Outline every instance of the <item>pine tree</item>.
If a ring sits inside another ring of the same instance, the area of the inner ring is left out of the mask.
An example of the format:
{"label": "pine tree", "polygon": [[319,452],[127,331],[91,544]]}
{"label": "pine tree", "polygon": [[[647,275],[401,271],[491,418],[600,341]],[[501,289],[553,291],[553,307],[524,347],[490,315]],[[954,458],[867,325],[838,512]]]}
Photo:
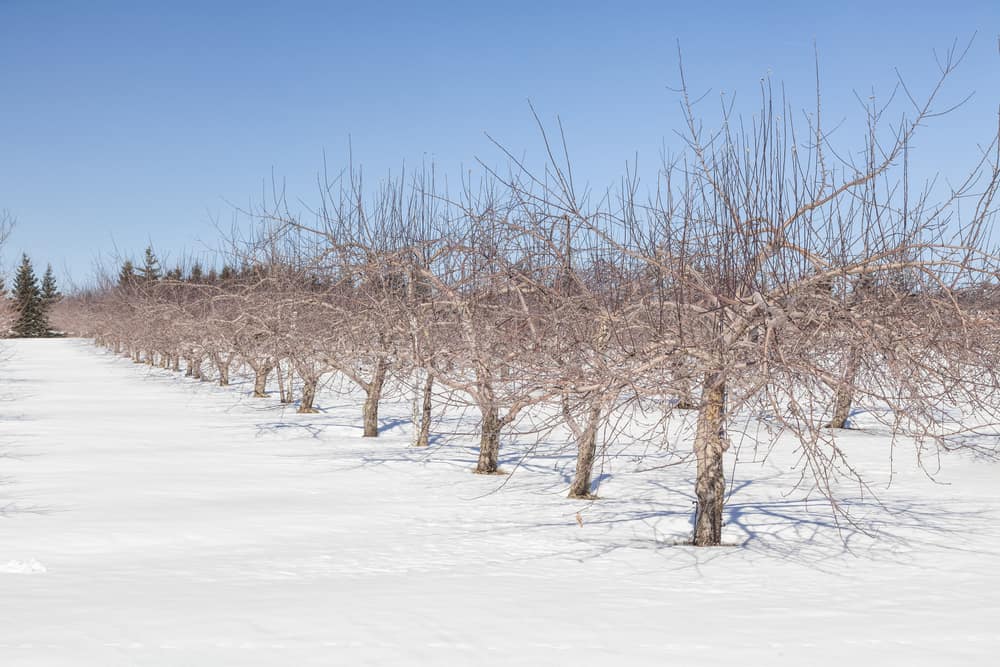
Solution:
{"label": "pine tree", "polygon": [[49,309],[63,297],[58,290],[56,281],[50,264],[49,263],[43,276],[41,287],[41,298],[47,314]]}
{"label": "pine tree", "polygon": [[125,260],[119,272],[118,284],[120,288],[127,289],[134,287],[137,283],[138,278],[133,264],[131,260]]}
{"label": "pine tree", "polygon": [[200,263],[195,262],[190,271],[189,277],[189,281],[193,283],[201,283],[204,279],[204,275],[202,267]]}
{"label": "pine tree", "polygon": [[144,258],[144,265],[138,271],[140,278],[147,283],[158,281],[162,276],[159,261],[154,252],[152,246],[147,246]]}
{"label": "pine tree", "polygon": [[59,292],[52,268],[50,263],[48,264],[42,280],[40,293],[40,297],[43,314],[46,324],[45,331],[42,335],[48,336],[55,335],[52,331],[49,316],[53,307],[62,299],[62,294]]}
{"label": "pine tree", "polygon": [[22,261],[15,279],[13,294],[14,308],[17,317],[12,328],[14,335],[20,337],[36,337],[48,335],[49,325],[47,319],[41,291],[30,260],[27,255],[23,253]]}

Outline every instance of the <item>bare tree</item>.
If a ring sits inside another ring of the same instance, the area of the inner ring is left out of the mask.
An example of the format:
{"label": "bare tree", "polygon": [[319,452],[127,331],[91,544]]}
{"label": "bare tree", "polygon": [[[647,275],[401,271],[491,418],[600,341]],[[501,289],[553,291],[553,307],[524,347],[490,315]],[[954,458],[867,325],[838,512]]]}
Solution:
{"label": "bare tree", "polygon": [[[921,101],[903,84],[887,104],[863,103],[867,128],[854,152],[838,151],[822,122],[821,97],[803,121],[764,80],[758,113],[746,120],[724,104],[718,130],[707,131],[681,72],[686,148],[665,163],[645,198],[631,167],[619,185],[598,194],[576,185],[567,151],[558,151],[543,129],[546,167],[539,175],[511,153],[507,174],[486,168],[452,197],[427,177],[388,179],[368,193],[354,165],[336,178],[321,178],[317,206],[295,213],[279,187],[249,215],[257,230],[234,245],[232,265],[218,279],[142,281],[128,276],[88,301],[88,325],[112,347],[177,369],[183,356],[192,375],[210,358],[223,385],[239,363],[254,371],[256,395],[266,394],[268,378],[277,370],[282,400],[292,400],[292,370],[301,388],[300,412],[312,412],[321,381],[334,372],[360,389],[364,437],[378,436],[380,400],[398,386],[413,391],[414,445],[429,444],[435,386],[479,411],[477,474],[498,473],[502,438],[518,429],[527,413],[546,422],[533,436],[539,440],[567,430],[577,455],[569,497],[594,498],[593,471],[609,438],[611,415],[627,417],[652,405],[662,425],[680,409],[697,412],[691,454],[696,470],[693,545],[721,545],[727,492],[724,466],[733,416],[759,418],[766,449],[788,434],[799,443],[808,483],[826,495],[839,518],[848,517],[833,491],[838,474],[866,483],[836,441],[852,409],[866,409],[921,451],[954,445],[962,423],[942,416],[946,405],[999,422],[996,288],[1000,263],[988,230],[995,219],[1000,167],[995,140],[966,180],[944,193],[927,186],[911,197],[908,149],[917,130],[939,114],[940,89],[962,57],[954,48],[942,62],[940,79]],[[909,107],[901,121],[887,122],[900,102]]]}

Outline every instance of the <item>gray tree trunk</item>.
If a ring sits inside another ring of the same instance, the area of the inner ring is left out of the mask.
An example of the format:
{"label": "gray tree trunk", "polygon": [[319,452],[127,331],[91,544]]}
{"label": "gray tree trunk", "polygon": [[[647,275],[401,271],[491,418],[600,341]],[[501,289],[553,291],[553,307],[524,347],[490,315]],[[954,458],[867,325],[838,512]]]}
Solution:
{"label": "gray tree trunk", "polygon": [[853,403],[856,379],[860,366],[860,352],[858,347],[851,347],[846,360],[841,383],[836,387],[833,404],[833,415],[827,427],[831,428],[842,429],[848,428],[848,421]]}
{"label": "gray tree trunk", "polygon": [[318,379],[314,378],[303,378],[302,398],[297,412],[303,414],[317,413],[319,411],[313,407],[318,383]]}
{"label": "gray tree trunk", "polygon": [[672,380],[679,386],[676,408],[682,410],[692,410],[697,409],[698,404],[694,397],[692,383],[692,379],[686,375],[687,369],[680,365],[676,365],[674,369],[676,375],[681,375],[680,377],[676,377]]}
{"label": "gray tree trunk", "polygon": [[383,358],[378,358],[371,382],[365,387],[366,393],[366,398],[363,408],[363,414],[364,424],[363,437],[378,437],[378,413],[380,401],[388,367],[387,361]]}
{"label": "gray tree trunk", "polygon": [[294,393],[293,389],[294,373],[292,365],[289,363],[285,376],[285,396],[281,399],[283,403],[292,403],[294,400]]}
{"label": "gray tree trunk", "polygon": [[725,403],[726,391],[724,379],[717,372],[706,376],[699,410],[694,448],[697,460],[696,497],[697,501],[693,542],[694,546],[717,546],[721,544],[725,490],[725,480],[722,456],[729,446],[725,430]]}
{"label": "gray tree trunk", "polygon": [[498,470],[498,461],[500,446],[500,433],[502,425],[498,409],[494,403],[481,408],[483,417],[481,431],[481,437],[479,455],[475,474],[495,474]]}
{"label": "gray tree trunk", "polygon": [[233,358],[233,354],[225,355],[214,353],[211,356],[214,364],[219,374],[219,386],[229,386],[229,374],[230,368]]}
{"label": "gray tree trunk", "polygon": [[597,437],[602,411],[600,405],[593,405],[587,415],[587,422],[577,442],[577,455],[576,468],[569,492],[568,498],[579,499],[591,499],[595,497],[591,494],[592,473],[593,467],[597,452]]}
{"label": "gray tree trunk", "polygon": [[276,365],[276,373],[279,395],[279,399],[282,404],[286,404],[292,402],[291,397],[291,380],[290,376],[286,385],[285,374],[280,361]]}
{"label": "gray tree trunk", "polygon": [[425,447],[429,446],[429,437],[431,422],[432,400],[432,395],[434,380],[433,374],[428,373],[424,383],[420,418],[419,429],[416,440],[414,444],[418,447]]}
{"label": "gray tree trunk", "polygon": [[254,390],[253,396],[256,398],[267,398],[266,386],[268,377],[273,369],[273,366],[265,364],[263,365],[254,365],[253,369],[255,373]]}

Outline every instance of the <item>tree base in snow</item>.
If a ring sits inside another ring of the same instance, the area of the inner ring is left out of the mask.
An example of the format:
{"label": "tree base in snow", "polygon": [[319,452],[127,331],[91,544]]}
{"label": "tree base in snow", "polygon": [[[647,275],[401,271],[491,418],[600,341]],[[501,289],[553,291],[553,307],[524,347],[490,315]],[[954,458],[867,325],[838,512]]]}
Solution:
{"label": "tree base in snow", "polygon": [[503,476],[508,474],[505,470],[498,468],[492,471],[486,471],[477,469],[472,470],[473,474],[484,475]]}

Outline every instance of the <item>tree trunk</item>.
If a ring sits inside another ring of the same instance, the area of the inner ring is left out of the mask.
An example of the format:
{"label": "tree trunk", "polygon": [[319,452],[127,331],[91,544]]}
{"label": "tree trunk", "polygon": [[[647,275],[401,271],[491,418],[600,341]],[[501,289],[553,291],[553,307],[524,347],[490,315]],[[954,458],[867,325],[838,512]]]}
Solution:
{"label": "tree trunk", "polygon": [[372,380],[366,388],[366,398],[363,409],[364,428],[363,437],[378,437],[378,411],[388,364],[384,357],[377,360]]}
{"label": "tree trunk", "polygon": [[171,370],[176,372],[180,372],[180,356],[181,355],[177,354],[173,356]]}
{"label": "tree trunk", "polygon": [[267,379],[274,367],[270,365],[263,365],[259,366],[253,366],[255,374],[254,391],[253,396],[256,398],[266,398],[267,394],[266,389]]}
{"label": "tree trunk", "polygon": [[418,367],[414,369],[414,389],[411,402],[411,423],[413,431],[411,446],[419,446],[419,442],[421,425],[421,413],[420,398],[421,394],[420,387],[427,375],[426,369]]}
{"label": "tree trunk", "polygon": [[706,376],[698,418],[694,449],[697,459],[697,470],[696,491],[697,501],[693,542],[694,546],[720,546],[721,537],[725,496],[725,480],[722,456],[729,446],[725,430],[725,381],[718,373]]}
{"label": "tree trunk", "polygon": [[280,403],[285,404],[291,402],[290,398],[291,392],[291,382],[289,382],[287,388],[284,377],[284,371],[281,363],[279,360],[276,365],[276,376]]}
{"label": "tree trunk", "polygon": [[203,380],[202,365],[203,361],[201,357],[193,357],[192,362],[193,366],[192,375],[193,378],[199,380]]}
{"label": "tree trunk", "polygon": [[290,403],[294,402],[294,393],[293,389],[294,375],[294,371],[292,366],[290,363],[285,375],[285,387],[286,385],[285,395],[282,399],[282,403]]}
{"label": "tree trunk", "polygon": [[379,400],[370,392],[366,397],[363,408],[363,437],[378,437],[378,414]]}
{"label": "tree trunk", "polygon": [[319,411],[313,407],[318,383],[318,378],[303,378],[302,398],[297,412],[303,414],[317,413]]}
{"label": "tree trunk", "polygon": [[829,424],[828,428],[844,429],[848,428],[848,421],[853,403],[856,378],[860,365],[860,352],[858,347],[851,347],[848,353],[841,382],[836,388],[833,405],[833,415]]}
{"label": "tree trunk", "polygon": [[675,408],[681,410],[692,410],[697,409],[698,405],[694,397],[691,377],[687,374],[689,370],[680,364],[675,364],[674,369],[674,376],[671,381],[679,387],[677,402]]}
{"label": "tree trunk", "polygon": [[587,422],[577,441],[577,458],[575,472],[567,498],[578,499],[591,499],[595,497],[591,494],[591,482],[593,466],[597,451],[597,436],[602,410],[599,404],[592,406],[587,416]]}
{"label": "tree trunk", "polygon": [[475,473],[480,474],[495,474],[498,470],[498,461],[500,445],[500,433],[502,425],[496,405],[491,405],[481,408],[483,416],[479,456]]}
{"label": "tree trunk", "polygon": [[419,419],[419,427],[414,445],[418,447],[425,447],[429,446],[429,436],[431,421],[432,399],[432,393],[434,381],[434,374],[428,373],[425,380],[422,392],[422,404]]}
{"label": "tree trunk", "polygon": [[682,388],[675,406],[677,410],[692,410],[697,409],[698,405],[688,388]]}
{"label": "tree trunk", "polygon": [[223,355],[214,353],[211,355],[214,363],[219,373],[219,386],[229,386],[229,372],[232,361],[232,355]]}

